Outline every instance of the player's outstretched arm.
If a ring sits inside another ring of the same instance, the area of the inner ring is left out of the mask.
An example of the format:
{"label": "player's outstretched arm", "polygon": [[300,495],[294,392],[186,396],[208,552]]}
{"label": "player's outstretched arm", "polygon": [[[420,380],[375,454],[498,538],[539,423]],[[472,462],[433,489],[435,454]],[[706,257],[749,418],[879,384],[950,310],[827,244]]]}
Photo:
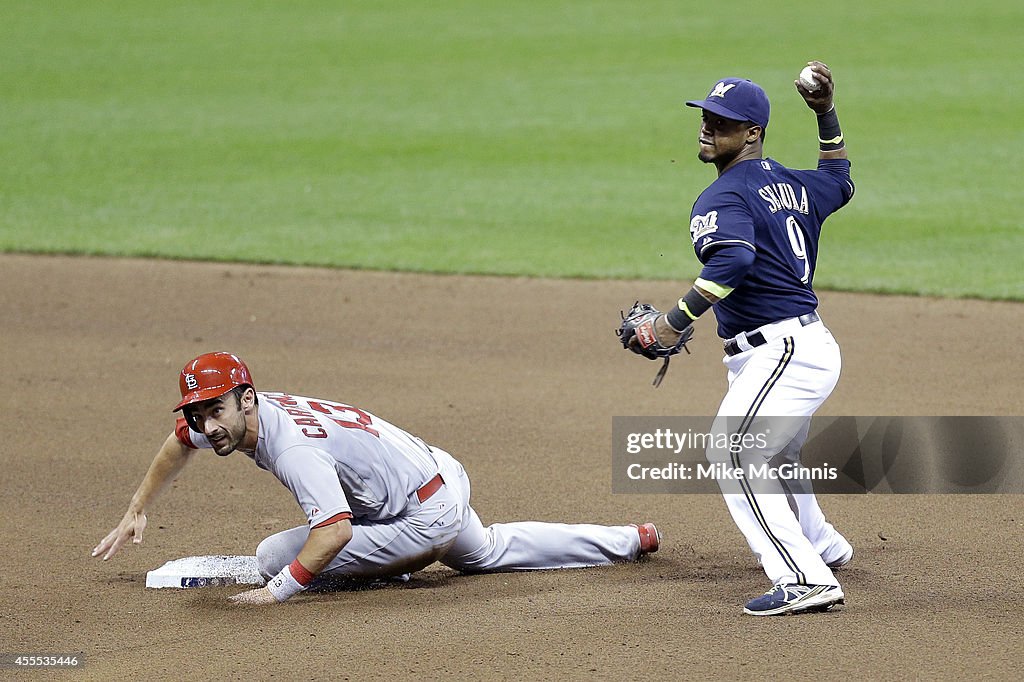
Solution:
{"label": "player's outstretched arm", "polygon": [[92,557],[102,556],[104,562],[116,554],[129,538],[134,544],[141,544],[147,521],[145,510],[148,504],[159,495],[168,484],[175,479],[195,451],[182,444],[172,432],[161,447],[150,466],[144,478],[134,495],[125,514],[119,524],[104,537],[92,551]]}
{"label": "player's outstretched arm", "polygon": [[847,159],[848,157],[844,139],[840,128],[834,104],[834,83],[831,71],[825,64],[819,61],[812,61],[807,63],[820,87],[814,90],[809,90],[800,79],[794,80],[794,85],[809,107],[816,113],[819,131],[819,159]]}

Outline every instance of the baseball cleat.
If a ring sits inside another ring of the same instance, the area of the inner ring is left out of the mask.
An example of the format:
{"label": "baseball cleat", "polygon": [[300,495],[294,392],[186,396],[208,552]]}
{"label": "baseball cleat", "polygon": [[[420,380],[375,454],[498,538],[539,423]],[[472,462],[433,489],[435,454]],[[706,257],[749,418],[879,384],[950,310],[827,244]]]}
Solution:
{"label": "baseball cleat", "polygon": [[816,585],[778,584],[765,594],[749,601],[744,609],[745,614],[757,616],[766,616],[828,611],[834,606],[844,603],[844,594],[839,585]]}
{"label": "baseball cleat", "polygon": [[660,544],[661,534],[653,523],[644,523],[642,524],[630,524],[637,529],[640,540],[640,550],[638,556],[651,553],[658,551]]}
{"label": "baseball cleat", "polygon": [[827,563],[827,566],[832,569],[840,568],[847,565],[852,561],[854,554],[854,550],[851,546],[848,552],[847,552],[837,559]]}

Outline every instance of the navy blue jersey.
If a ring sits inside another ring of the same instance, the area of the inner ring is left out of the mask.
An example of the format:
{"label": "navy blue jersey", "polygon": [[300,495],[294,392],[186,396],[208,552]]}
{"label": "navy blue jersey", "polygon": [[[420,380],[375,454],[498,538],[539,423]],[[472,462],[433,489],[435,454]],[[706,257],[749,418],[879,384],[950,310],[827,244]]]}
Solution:
{"label": "navy blue jersey", "polygon": [[[818,301],[812,287],[821,227],[827,217],[848,202],[854,192],[849,161],[845,159],[818,160],[818,170],[792,170],[769,158],[744,161],[727,170],[698,197],[692,209],[690,228],[695,254],[705,266],[701,278],[735,290],[714,305],[720,337],[728,338],[763,325],[815,311]],[[754,252],[753,262],[740,270],[716,267],[716,253],[722,263],[730,252],[735,253],[737,248]]]}

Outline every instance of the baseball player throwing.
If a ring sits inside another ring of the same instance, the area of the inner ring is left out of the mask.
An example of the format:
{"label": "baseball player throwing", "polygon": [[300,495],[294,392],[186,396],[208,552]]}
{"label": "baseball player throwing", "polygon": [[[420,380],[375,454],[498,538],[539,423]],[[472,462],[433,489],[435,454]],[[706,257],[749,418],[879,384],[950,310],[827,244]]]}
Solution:
{"label": "baseball player throwing", "polygon": [[[666,315],[648,307],[625,321],[619,333],[625,347],[651,358],[666,358],[679,350],[678,340],[692,335],[691,323],[713,306],[724,348],[729,387],[719,409],[716,424],[728,423],[738,436],[762,416],[792,426],[771,452],[759,453],[777,466],[778,458],[795,460],[807,435],[808,420],[836,386],[841,364],[839,347],[817,313],[818,300],[812,288],[821,227],[826,218],[847,203],[854,193],[847,153],[833,101],[834,89],[831,71],[824,63],[809,62],[814,81],[795,81],[798,92],[816,115],[820,150],[817,170],[793,170],[762,154],[765,132],[769,122],[769,100],[763,89],[749,80],[730,78],[719,80],[704,99],[685,103],[702,111],[698,140],[700,161],[715,165],[719,177],[698,197],[691,212],[690,231],[693,247],[703,267],[693,286]],[[721,485],[729,511],[772,582],[772,590],[746,603],[745,614],[771,615],[828,609],[844,601],[844,594],[832,570],[850,561],[854,548],[826,520],[812,492],[794,493],[777,481],[773,486],[741,484]],[[728,460],[730,454],[708,450],[708,460]]]}
{"label": "baseball player throwing", "polygon": [[461,464],[447,453],[361,409],[335,401],[256,391],[247,366],[232,353],[204,353],[187,364],[179,376],[181,400],[175,408],[184,414],[158,452],[120,523],[94,548],[92,555],[110,559],[129,539],[141,543],[148,505],[200,449],[212,449],[221,457],[238,450],[275,475],[294,495],[309,523],[265,538],[256,549],[257,563],[268,584],[232,597],[239,604],[278,604],[307,588],[318,575],[372,579],[399,576],[417,571],[436,561],[465,572],[586,567],[633,560],[658,549],[660,537],[653,524],[613,526],[528,522],[484,526],[470,504],[470,481]]}

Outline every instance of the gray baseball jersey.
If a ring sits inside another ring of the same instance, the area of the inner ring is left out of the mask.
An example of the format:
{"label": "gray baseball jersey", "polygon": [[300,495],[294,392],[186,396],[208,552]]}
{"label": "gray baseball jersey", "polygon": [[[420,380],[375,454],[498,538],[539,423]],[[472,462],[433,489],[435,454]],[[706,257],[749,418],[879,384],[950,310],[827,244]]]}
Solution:
{"label": "gray baseball jersey", "polygon": [[[422,440],[383,420],[357,408],[333,401],[274,393],[259,392],[259,435],[257,448],[252,457],[258,466],[273,473],[293,494],[305,513],[311,527],[351,517],[378,521],[402,516],[412,494],[438,473],[438,466],[428,447]],[[176,430],[180,441],[191,448],[209,448],[210,444],[204,435],[188,428],[181,419]]]}

